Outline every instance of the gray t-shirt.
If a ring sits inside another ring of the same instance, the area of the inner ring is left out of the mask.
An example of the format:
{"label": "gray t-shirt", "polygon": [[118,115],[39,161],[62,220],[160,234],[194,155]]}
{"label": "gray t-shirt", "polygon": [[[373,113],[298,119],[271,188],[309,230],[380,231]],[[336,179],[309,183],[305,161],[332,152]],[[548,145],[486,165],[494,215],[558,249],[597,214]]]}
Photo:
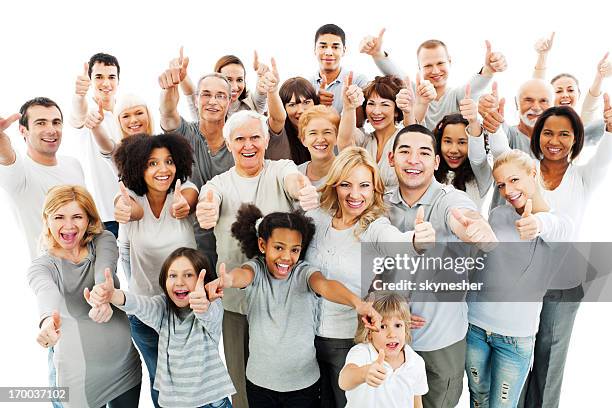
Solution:
{"label": "gray t-shirt", "polygon": [[265,153],[265,158],[271,160],[292,159],[291,154],[290,146],[290,142],[284,126],[278,134],[269,129],[269,134],[270,138],[268,146]]}
{"label": "gray t-shirt", "polygon": [[[308,161],[297,166],[298,171],[303,174],[307,176],[307,171],[308,165],[312,162]],[[324,185],[327,179],[327,177],[322,177],[321,179],[313,181],[314,180],[310,180],[312,185],[316,187],[317,188],[319,188]]]}
{"label": "gray t-shirt", "polygon": [[253,282],[245,288],[246,296],[246,310],[249,327],[249,355],[246,371],[247,378],[256,385],[278,392],[296,391],[314,384],[320,377],[314,345],[316,327],[315,318],[316,297],[308,283],[309,277],[319,269],[303,261],[296,263],[286,279],[282,280],[274,278],[268,270],[264,258],[260,256],[243,264],[255,272]]}
{"label": "gray t-shirt", "polygon": [[[420,199],[411,207],[407,205],[401,196],[398,187],[385,195],[385,201],[390,205],[389,218],[392,224],[402,231],[414,230],[414,222],[419,207],[424,206],[425,220],[431,223],[436,233],[436,242],[459,242],[458,238],[453,233],[448,223],[452,208],[465,209],[477,211],[475,204],[471,201],[465,192],[455,189],[451,186],[443,185],[432,178],[432,183]],[[411,312],[422,317],[428,322],[423,328],[413,331],[413,339],[412,348],[416,351],[429,351],[438,350],[451,345],[464,338],[467,330],[467,306],[465,302],[411,302]],[[414,277],[418,277],[424,274],[417,271]],[[436,273],[430,271],[426,273]]]}
{"label": "gray t-shirt", "polygon": [[70,388],[70,404],[64,406],[98,408],[139,384],[142,378],[140,358],[132,343],[130,328],[127,316],[116,308],[109,322],[102,324],[96,323],[87,316],[91,307],[84,299],[83,292],[86,287],[90,289],[96,284],[104,281],[103,270],[108,267],[113,271],[115,286],[119,287],[119,281],[115,274],[117,255],[116,241],[109,231],[103,231],[87,245],[89,253],[80,263],[76,264],[49,254],[42,255],[34,260],[28,271],[27,278],[30,286],[36,296],[41,320],[57,310],[61,317],[61,335],[59,341],[54,347],[53,363],[57,372],[57,386]]}

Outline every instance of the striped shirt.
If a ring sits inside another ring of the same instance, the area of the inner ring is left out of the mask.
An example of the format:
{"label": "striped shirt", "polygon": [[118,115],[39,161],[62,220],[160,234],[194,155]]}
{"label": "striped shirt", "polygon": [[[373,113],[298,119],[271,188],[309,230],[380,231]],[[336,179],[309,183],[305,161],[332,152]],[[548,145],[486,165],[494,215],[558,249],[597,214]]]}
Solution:
{"label": "striped shirt", "polygon": [[159,405],[167,407],[199,407],[222,399],[236,392],[218,351],[221,332],[223,309],[220,300],[212,302],[207,312],[202,314],[196,314],[190,310],[184,315],[178,316],[169,309],[165,294],[149,297],[126,293],[125,305],[121,307],[126,313],[135,315],[144,323],[156,330],[159,334],[157,369],[153,388],[159,391]]}

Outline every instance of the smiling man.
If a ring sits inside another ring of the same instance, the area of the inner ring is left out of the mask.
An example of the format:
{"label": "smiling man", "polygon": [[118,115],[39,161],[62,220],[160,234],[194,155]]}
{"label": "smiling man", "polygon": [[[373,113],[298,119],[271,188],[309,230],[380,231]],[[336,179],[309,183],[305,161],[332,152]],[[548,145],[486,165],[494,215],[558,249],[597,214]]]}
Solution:
{"label": "smiling man", "polygon": [[[115,103],[115,97],[119,82],[120,67],[117,58],[111,55],[103,53],[97,53],[90,58],[89,62],[84,64],[82,73],[78,75],[75,84],[75,92],[73,96],[72,111],[69,121],[72,126],[77,129],[76,134],[80,149],[84,156],[84,164],[88,188],[94,198],[95,203],[105,227],[116,236],[118,235],[118,224],[114,218],[114,206],[113,199],[118,192],[117,177],[110,162],[102,156],[100,149],[91,130],[85,126],[89,109],[102,112],[104,119],[100,125],[106,133],[114,142],[119,142],[121,133],[119,125],[113,114]],[[87,95],[91,87],[93,97],[88,100]]]}
{"label": "smiling man", "polygon": [[[85,185],[82,167],[76,159],[56,155],[61,143],[63,126],[62,112],[56,103],[48,98],[38,97],[24,103],[20,109],[20,114],[15,114],[5,119],[0,117],[0,186],[7,192],[19,223],[24,231],[32,260],[38,256],[38,243],[42,228],[41,212],[47,191],[53,186],[63,184]],[[19,119],[19,131],[26,144],[26,154],[25,157],[14,150],[9,137],[5,132],[8,127]]]}

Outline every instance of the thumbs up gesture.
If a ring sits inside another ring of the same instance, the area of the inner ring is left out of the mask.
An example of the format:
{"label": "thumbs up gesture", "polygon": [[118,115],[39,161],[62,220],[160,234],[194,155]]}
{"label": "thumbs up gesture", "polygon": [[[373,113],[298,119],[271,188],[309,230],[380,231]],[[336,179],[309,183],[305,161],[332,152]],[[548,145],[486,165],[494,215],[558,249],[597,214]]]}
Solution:
{"label": "thumbs up gesture", "polygon": [[353,72],[351,71],[343,78],[343,89],[342,93],[343,97],[343,109],[349,110],[353,110],[361,106],[364,100],[363,90],[358,86],[352,83],[353,77]]}
{"label": "thumbs up gesture", "polygon": [[89,112],[85,120],[84,126],[90,129],[95,129],[101,124],[104,119],[104,109],[103,111],[102,101],[98,101],[97,110],[93,110]]}
{"label": "thumbs up gesture", "polygon": [[189,293],[189,304],[191,309],[196,313],[202,314],[206,312],[210,306],[210,302],[207,298],[206,293],[204,287],[204,283],[206,272],[206,270],[202,269],[199,274],[194,290]]}
{"label": "thumbs up gesture", "polygon": [[605,92],[603,96],[604,100],[604,120],[606,124],[606,128],[607,132],[612,132],[612,108],[609,95]]}
{"label": "thumbs up gesture", "polygon": [[497,83],[494,81],[491,94],[485,94],[480,97],[478,105],[478,111],[483,119],[483,128],[490,133],[494,133],[498,130],[500,125],[504,122],[504,114],[505,100],[504,98],[498,99],[498,92]]}
{"label": "thumbs up gesture", "polygon": [[61,318],[58,311],[56,310],[52,312],[52,316],[45,319],[42,324],[39,333],[37,337],[37,341],[43,348],[52,347],[56,345],[60,337]]}
{"label": "thumbs up gesture", "polygon": [[422,252],[433,247],[435,244],[435,231],[431,223],[424,221],[424,207],[420,206],[417,211],[414,227],[414,231],[413,242],[414,246],[417,251]]}
{"label": "thumbs up gesture", "polygon": [[206,290],[208,295],[208,298],[211,302],[219,298],[223,298],[223,289],[226,288],[232,287],[232,275],[226,272],[225,262],[220,264],[219,269],[218,278],[212,281],[205,285]]}
{"label": "thumbs up gesture", "polygon": [[487,74],[491,75],[497,72],[502,72],[506,70],[507,66],[505,56],[501,53],[492,51],[491,43],[487,39],[485,42],[486,49],[484,69],[483,74]]}
{"label": "thumbs up gesture", "polygon": [[328,84],[326,76],[322,75],[321,78],[320,86],[318,91],[319,95],[320,103],[327,106],[332,106],[334,98],[334,94],[331,92],[326,90]]}
{"label": "thumbs up gesture", "polygon": [[604,56],[599,62],[597,67],[597,71],[596,75],[601,79],[603,79],[612,76],[612,65],[607,59],[609,55],[608,51]]}
{"label": "thumbs up gesture", "polygon": [[215,201],[213,190],[209,189],[206,192],[204,199],[199,201],[196,208],[196,216],[198,221],[200,225],[203,229],[210,229],[215,227],[217,223],[219,216],[219,203]]}
{"label": "thumbs up gesture", "polygon": [[418,72],[416,78],[416,87],[417,103],[424,104],[428,104],[433,101],[437,98],[437,93],[432,83],[428,80],[422,80],[420,72]]}
{"label": "thumbs up gesture", "polygon": [[90,294],[88,289],[86,287],[84,295],[86,300],[93,306],[99,306],[105,304],[110,303],[115,290],[114,282],[110,268],[106,268],[104,272],[105,277],[105,281],[101,283],[94,286]]}
{"label": "thumbs up gesture", "polygon": [[131,201],[132,201],[126,188],[122,181],[120,181],[119,184],[121,196],[117,200],[115,204],[114,212],[115,220],[120,223],[127,224],[131,219],[131,210],[132,212]]}
{"label": "thumbs up gesture", "polygon": [[479,127],[479,124],[477,114],[477,106],[475,102],[471,97],[471,89],[470,84],[467,84],[465,90],[465,97],[460,101],[459,106],[460,112],[464,119],[468,120],[470,130],[474,130]]}
{"label": "thumbs up gesture", "polygon": [[173,195],[173,200],[170,213],[173,218],[180,219],[186,218],[189,214],[191,210],[188,202],[181,192],[181,183],[180,179],[177,179],[174,190]]}
{"label": "thumbs up gesture", "polygon": [[320,207],[319,206],[319,198],[317,190],[311,183],[309,179],[304,175],[300,173],[298,176],[298,194],[297,198],[302,209],[306,211]]}
{"label": "thumbs up gesture", "polygon": [[[277,92],[280,81],[280,77],[278,72],[276,63],[274,58],[271,58],[271,69],[267,69],[262,75],[258,75],[258,80],[257,87],[259,94],[265,94]],[[264,64],[257,64],[262,66]]]}
{"label": "thumbs up gesture", "polygon": [[415,100],[415,95],[412,86],[411,81],[409,77],[405,77],[403,81],[405,86],[400,90],[396,96],[396,105],[403,113],[405,117],[409,115],[412,111],[414,106]]}
{"label": "thumbs up gesture", "polygon": [[542,38],[538,39],[534,45],[534,47],[535,51],[539,54],[547,54],[552,48],[555,32],[551,32],[553,33],[547,38]]}
{"label": "thumbs up gesture", "polygon": [[519,233],[521,240],[532,240],[537,237],[541,230],[541,224],[539,220],[532,213],[532,200],[528,199],[524,207],[523,212],[520,219],[515,222],[516,228]]}
{"label": "thumbs up gesture", "polygon": [[362,39],[359,46],[360,52],[361,53],[367,54],[375,58],[383,58],[385,55],[382,50],[383,36],[386,29],[382,28],[377,36],[367,36]]}
{"label": "thumbs up gesture", "polygon": [[452,217],[460,224],[462,231],[456,231],[453,227],[453,231],[463,242],[472,243],[482,250],[488,252],[494,249],[498,242],[497,238],[495,235],[488,222],[485,220],[478,214],[473,217],[468,217],[454,207],[451,211]]}
{"label": "thumbs up gesture", "polygon": [[365,383],[373,387],[378,387],[385,381],[386,377],[386,369],[383,364],[385,359],[385,351],[384,346],[379,351],[378,356],[375,362],[371,363],[366,374],[366,378]]}
{"label": "thumbs up gesture", "polygon": [[90,82],[91,82],[88,71],[89,71],[89,65],[86,61],[83,66],[83,72],[77,76],[75,83],[75,94],[84,97],[87,93],[90,86]]}

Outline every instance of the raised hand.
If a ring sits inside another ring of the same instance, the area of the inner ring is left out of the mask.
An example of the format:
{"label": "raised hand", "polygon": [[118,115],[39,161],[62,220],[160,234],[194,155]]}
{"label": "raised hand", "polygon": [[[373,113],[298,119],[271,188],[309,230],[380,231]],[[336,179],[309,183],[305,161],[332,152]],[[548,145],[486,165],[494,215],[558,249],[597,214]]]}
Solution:
{"label": "raised hand", "polygon": [[601,79],[606,78],[612,76],[612,65],[607,59],[609,55],[608,51],[598,63],[596,76],[597,74]]}
{"label": "raised hand", "polygon": [[91,81],[89,77],[89,64],[86,62],[83,67],[83,72],[77,76],[75,83],[75,94],[81,96],[86,96],[90,86]]}
{"label": "raised hand", "polygon": [[534,47],[535,51],[539,54],[545,54],[549,52],[550,51],[552,47],[555,34],[555,32],[552,32],[549,38],[542,38],[538,39],[534,45]]}
{"label": "raised hand", "polygon": [[127,190],[123,182],[120,180],[119,185],[121,196],[117,200],[115,204],[114,211],[114,215],[116,222],[125,224],[131,220],[131,209],[132,211],[131,203],[131,199]]}
{"label": "raised hand", "polygon": [[84,126],[89,129],[93,129],[98,127],[102,123],[104,119],[104,112],[101,99],[98,103],[98,109],[90,111],[86,117]]}
{"label": "raised hand", "polygon": [[322,76],[321,79],[320,87],[318,92],[319,94],[320,103],[327,106],[332,106],[334,98],[334,94],[331,92],[326,90],[328,84],[327,82],[327,78],[324,76]]}
{"label": "raised hand", "polygon": [[366,329],[368,329],[376,332],[380,330],[382,319],[381,315],[374,309],[371,302],[362,301],[358,304],[356,308],[356,312],[360,315]]}
{"label": "raised hand", "polygon": [[205,197],[203,201],[198,202],[196,209],[196,216],[198,221],[200,225],[203,229],[210,229],[215,227],[217,223],[219,216],[219,204],[215,202],[212,189],[208,189]]}
{"label": "raised hand", "polygon": [[417,103],[428,104],[433,101],[437,98],[437,93],[432,83],[428,80],[421,80],[421,74],[417,72],[416,79],[416,84],[415,82],[416,87]]}
{"label": "raised hand", "polygon": [[343,109],[349,110],[353,110],[362,105],[364,98],[362,89],[358,86],[352,83],[353,77],[353,72],[351,70],[349,74],[344,77],[343,84],[343,89],[342,93],[343,97]]}
{"label": "raised hand", "polygon": [[86,300],[93,306],[99,306],[108,303],[110,303],[115,290],[114,282],[110,268],[106,268],[104,272],[105,280],[103,283],[98,284],[94,286],[90,294],[88,289],[86,287],[84,294]]}
{"label": "raised hand", "polygon": [[382,50],[383,36],[385,32],[385,28],[382,28],[377,36],[367,36],[363,38],[359,45],[360,53],[364,53],[369,55],[373,57],[384,57],[384,53]]}
{"label": "raised hand", "polygon": [[519,233],[521,240],[531,240],[536,238],[541,230],[541,226],[539,220],[532,213],[532,200],[528,199],[526,203],[522,214],[520,219],[515,222],[516,229]]}
{"label": "raised hand", "polygon": [[223,298],[223,289],[231,287],[232,283],[232,275],[226,272],[225,262],[220,264],[219,269],[218,278],[212,281],[205,285],[206,293],[207,291],[209,301],[213,301],[219,298]]}
{"label": "raised hand", "polygon": [[173,195],[173,200],[170,213],[173,218],[180,219],[186,218],[189,214],[191,210],[188,202],[181,192],[181,183],[180,179],[177,179],[174,190]]}
{"label": "raised hand", "polygon": [[[275,59],[271,57],[271,69],[267,68],[265,72],[260,75],[258,73],[258,80],[257,89],[260,94],[264,94],[273,93],[277,91],[280,83],[280,78],[277,67]],[[258,64],[260,66],[260,70],[263,64]]]}
{"label": "raised hand", "polygon": [[403,81],[405,86],[400,90],[396,96],[396,106],[403,112],[405,116],[409,115],[412,111],[414,107],[415,99],[415,95],[412,86],[411,81],[409,77],[405,77]]}
{"label": "raised hand", "polygon": [[52,316],[45,319],[42,325],[36,340],[41,346],[46,348],[55,346],[59,340],[60,336],[61,320],[58,310],[52,312]]}
{"label": "raised hand", "polygon": [[486,49],[485,58],[485,62],[484,66],[490,75],[497,72],[502,72],[506,70],[507,66],[505,56],[501,53],[492,51],[491,43],[487,39],[485,42]]}
{"label": "raised hand", "polygon": [[300,205],[303,210],[306,211],[320,207],[319,206],[319,198],[317,190],[311,183],[309,179],[304,175],[300,173],[298,177],[299,188],[297,197]]}
{"label": "raised hand", "polygon": [[477,113],[478,113],[477,106],[475,102],[471,97],[471,89],[470,84],[467,84],[465,90],[465,97],[460,101],[459,106],[460,112],[464,119],[466,119],[469,123],[470,128],[473,128],[474,126],[478,126],[478,122]]}
{"label": "raised hand", "polygon": [[183,56],[183,46],[181,46],[179,52],[179,57],[174,59],[170,61],[169,68],[164,71],[159,77],[158,80],[159,84],[162,89],[169,89],[174,87],[181,83],[185,78],[187,74],[187,70],[189,62],[189,57]]}
{"label": "raised hand", "polygon": [[604,102],[604,120],[606,124],[606,128],[607,132],[612,132],[612,108],[609,95],[605,92],[603,96]]}
{"label": "raised hand", "polygon": [[483,119],[483,128],[490,133],[495,133],[504,121],[504,113],[505,99],[498,100],[498,90],[497,83],[493,82],[491,94],[484,94],[480,97],[478,105],[478,111]]}
{"label": "raised hand", "polygon": [[379,387],[383,383],[386,378],[386,369],[383,364],[385,359],[385,351],[384,346],[380,350],[377,358],[375,362],[371,363],[368,369],[365,380],[366,384],[367,384],[373,387]]}
{"label": "raised hand", "polygon": [[417,211],[414,224],[414,234],[413,241],[415,249],[421,252],[431,248],[435,245],[435,231],[431,223],[424,221],[424,207],[420,206]]}
{"label": "raised hand", "polygon": [[189,293],[189,304],[191,309],[196,313],[202,314],[206,312],[210,306],[210,302],[207,298],[206,293],[204,287],[204,281],[206,273],[206,270],[202,269],[199,274],[197,282],[195,287],[193,291]]}
{"label": "raised hand", "polygon": [[15,113],[6,118],[4,118],[0,116],[0,134],[3,134],[5,130],[9,128],[13,123],[21,118],[21,114],[17,113]]}
{"label": "raised hand", "polygon": [[265,64],[260,62],[259,60],[257,51],[256,50],[254,51],[253,68],[259,78],[260,77],[264,75],[264,74],[270,70],[270,67]]}

